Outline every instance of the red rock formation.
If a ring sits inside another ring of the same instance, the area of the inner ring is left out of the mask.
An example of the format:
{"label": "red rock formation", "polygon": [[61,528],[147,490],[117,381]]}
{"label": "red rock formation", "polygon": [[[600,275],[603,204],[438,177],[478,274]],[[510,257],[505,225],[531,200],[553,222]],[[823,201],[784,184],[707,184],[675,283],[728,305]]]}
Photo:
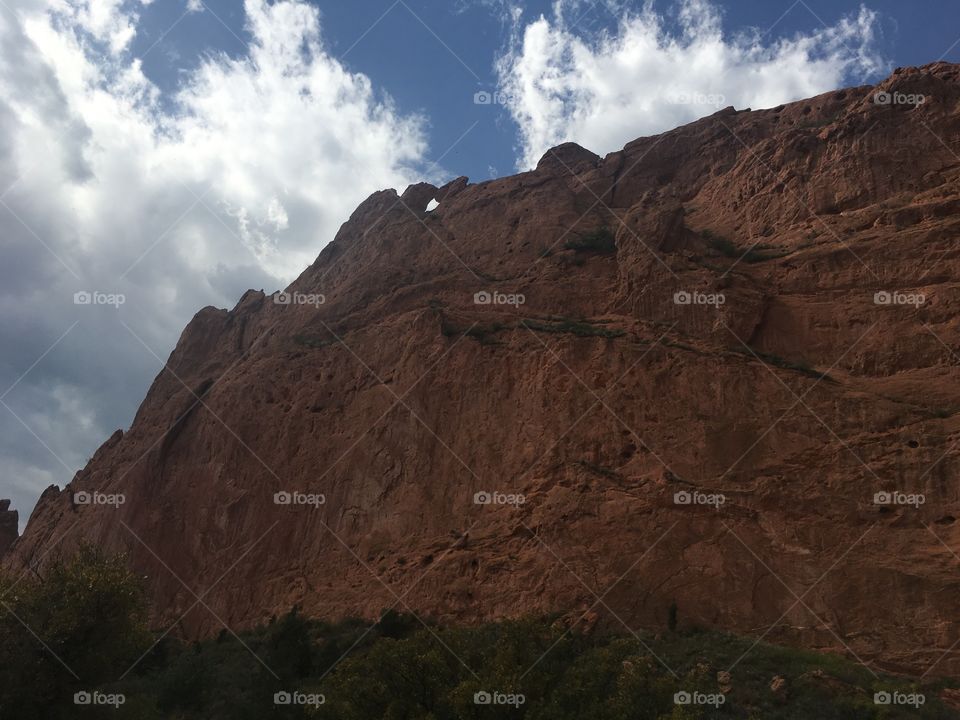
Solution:
{"label": "red rock formation", "polygon": [[[463,177],[440,189],[422,185],[372,194],[280,301],[250,290],[232,311],[203,308],[189,324],[126,434],[114,435],[64,490],[44,493],[10,562],[38,559],[66,529],[65,548],[89,538],[129,556],[149,576],[159,624],[177,622],[191,635],[250,625],[297,604],[317,616],[375,615],[390,606],[460,622],[559,610],[574,620],[590,610],[616,626],[662,628],[675,601],[680,625],[700,624],[848,654],[885,669],[960,675],[959,509],[957,445],[960,440],[960,293],[960,66],[940,64],[900,70],[877,87],[851,88],[761,112],[727,110],[601,158],[572,144],[555,149],[531,172],[470,186]],[[475,504],[480,491],[523,494],[521,505]],[[324,495],[323,505],[275,504],[282,491]],[[125,496],[122,505],[75,504],[80,491]],[[723,505],[677,504],[697,492],[696,501],[722,494]],[[887,492],[915,504],[876,504],[874,494]],[[903,104],[896,93],[925,95],[924,104]],[[897,101],[878,105],[877,91]]]}

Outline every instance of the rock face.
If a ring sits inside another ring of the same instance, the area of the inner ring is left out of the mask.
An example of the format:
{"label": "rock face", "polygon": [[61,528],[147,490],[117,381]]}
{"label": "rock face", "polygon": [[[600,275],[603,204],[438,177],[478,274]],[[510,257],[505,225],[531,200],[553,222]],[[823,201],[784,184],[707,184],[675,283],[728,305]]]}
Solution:
{"label": "rock face", "polygon": [[[636,628],[665,628],[673,604],[678,624],[717,627],[774,641],[844,652],[883,669],[960,676],[960,560],[960,465],[960,67],[943,63],[896,72],[879,86],[847,89],[765,111],[725,111],[602,157],[570,144],[548,153],[535,171],[489,182],[378,192],[366,200],[283,297],[248,291],[232,311],[205,308],[190,322],[127,432],[114,435],[64,490],[47,490],[7,563],[37,560],[65,531],[64,548],[86,538],[123,552],[148,576],[158,622],[194,635],[250,625],[297,604],[319,617],[376,616],[389,606],[459,623],[548,611]],[[85,505],[73,501],[77,492],[101,493]]]}
{"label": "rock face", "polygon": [[0,558],[4,557],[12,545],[19,538],[19,519],[18,512],[10,509],[11,500],[0,500]]}

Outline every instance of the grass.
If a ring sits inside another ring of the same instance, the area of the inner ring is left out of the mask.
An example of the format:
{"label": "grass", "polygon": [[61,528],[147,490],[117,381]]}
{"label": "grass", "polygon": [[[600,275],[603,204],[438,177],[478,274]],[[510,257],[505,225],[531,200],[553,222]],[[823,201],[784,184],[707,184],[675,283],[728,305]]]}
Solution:
{"label": "grass", "polygon": [[615,236],[608,227],[602,227],[566,241],[564,245],[566,249],[578,252],[591,252],[605,254],[611,254],[616,252],[616,247]]}

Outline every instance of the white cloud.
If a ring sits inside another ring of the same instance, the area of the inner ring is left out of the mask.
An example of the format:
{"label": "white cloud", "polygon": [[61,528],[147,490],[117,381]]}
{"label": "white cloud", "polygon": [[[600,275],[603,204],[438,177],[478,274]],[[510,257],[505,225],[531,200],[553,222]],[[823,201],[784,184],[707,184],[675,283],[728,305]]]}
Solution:
{"label": "white cloud", "polygon": [[[144,3],[139,0],[8,0],[0,5],[0,202],[4,263],[0,270],[0,393],[4,392],[76,319],[80,324],[3,399],[70,468],[78,467],[115,428],[128,423],[159,363],[118,321],[122,320],[165,359],[186,322],[204,304],[232,307],[246,287],[280,289],[311,262],[361,200],[375,190],[413,182],[426,150],[423,118],[400,114],[363,75],[349,72],[323,49],[317,9],[300,0],[244,0],[250,44],[246,57],[209,56],[183,80],[175,98],[162,98],[130,52]],[[69,473],[6,409],[0,406],[0,498],[10,493],[25,516],[42,487],[23,493],[24,478],[69,480]],[[128,302],[118,310],[72,305],[76,290],[123,292]]]}
{"label": "white cloud", "polygon": [[[553,14],[517,27],[508,51],[497,61],[501,88],[508,97],[508,108],[521,130],[518,168],[531,168],[548,148],[572,140],[598,153],[612,152],[638,136],[660,132],[709,114],[729,104],[741,108],[769,107],[821,93],[881,70],[881,63],[873,49],[878,16],[865,8],[830,27],[823,27],[811,16],[816,30],[777,41],[756,31],[732,36],[723,35],[720,10],[708,0],[682,0],[676,5],[675,32],[667,18],[654,12],[649,4],[642,12],[620,11],[618,27],[614,33],[591,34],[580,32],[574,24],[582,15],[576,0],[557,0]],[[793,12],[806,12],[800,5]]]}
{"label": "white cloud", "polygon": [[[134,12],[124,12],[123,7],[128,0],[57,0],[50,5],[59,15],[77,27],[83,30],[93,39],[107,44],[111,53],[116,54],[124,50],[135,36],[138,17]],[[133,1],[143,5],[149,4],[149,0],[143,2]]]}

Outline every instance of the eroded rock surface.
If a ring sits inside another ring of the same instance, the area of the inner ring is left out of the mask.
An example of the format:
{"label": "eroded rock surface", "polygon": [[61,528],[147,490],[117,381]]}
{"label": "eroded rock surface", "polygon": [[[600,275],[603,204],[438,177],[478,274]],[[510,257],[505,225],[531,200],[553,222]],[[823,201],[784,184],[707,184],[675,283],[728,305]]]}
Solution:
{"label": "eroded rock surface", "polygon": [[[298,604],[316,616],[376,615],[389,606],[459,623],[548,611],[647,628],[664,628],[674,602],[680,627],[698,624],[846,654],[887,670],[960,675],[959,446],[960,440],[960,68],[941,63],[898,71],[879,86],[851,88],[764,111],[726,111],[600,157],[571,143],[548,153],[535,171],[489,182],[380,192],[365,201],[291,288],[292,303],[250,290],[231,311],[205,308],[190,322],[127,432],[114,435],[66,488],[46,491],[8,563],[27,564],[67,530],[65,548],[86,538],[123,552],[148,576],[158,624],[174,623],[196,636],[221,628],[194,593],[234,629],[251,625]],[[125,494],[120,507],[71,503],[80,490]],[[875,92],[926,95],[920,106],[874,102]],[[323,505],[277,504],[276,493],[323,494]],[[475,504],[480,492],[524,495],[521,505]],[[322,294],[323,305],[296,301]],[[699,502],[723,494],[720,507]]]}

